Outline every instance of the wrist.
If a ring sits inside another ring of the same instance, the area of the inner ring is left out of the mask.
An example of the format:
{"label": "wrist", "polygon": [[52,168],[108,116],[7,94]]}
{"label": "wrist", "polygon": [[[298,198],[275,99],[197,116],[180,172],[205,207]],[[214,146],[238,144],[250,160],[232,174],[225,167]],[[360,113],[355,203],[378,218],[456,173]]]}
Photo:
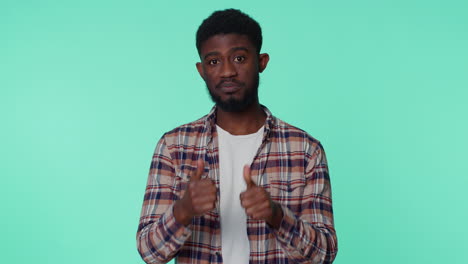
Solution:
{"label": "wrist", "polygon": [[271,226],[275,229],[277,229],[279,228],[283,218],[284,214],[281,206],[273,202],[272,203],[272,216],[269,222],[270,226]]}
{"label": "wrist", "polygon": [[188,226],[190,223],[192,218],[183,207],[181,200],[179,200],[175,202],[173,209],[173,213],[175,218],[177,222],[184,225],[184,226]]}

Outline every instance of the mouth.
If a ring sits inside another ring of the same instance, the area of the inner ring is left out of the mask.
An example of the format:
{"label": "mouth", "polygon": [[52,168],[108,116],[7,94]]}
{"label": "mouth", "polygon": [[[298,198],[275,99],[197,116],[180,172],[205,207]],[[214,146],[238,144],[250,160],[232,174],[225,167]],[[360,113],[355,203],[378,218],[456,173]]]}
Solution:
{"label": "mouth", "polygon": [[229,94],[234,93],[241,89],[242,85],[240,83],[233,81],[225,81],[216,86],[218,87],[217,88],[221,90],[222,92],[227,93]]}

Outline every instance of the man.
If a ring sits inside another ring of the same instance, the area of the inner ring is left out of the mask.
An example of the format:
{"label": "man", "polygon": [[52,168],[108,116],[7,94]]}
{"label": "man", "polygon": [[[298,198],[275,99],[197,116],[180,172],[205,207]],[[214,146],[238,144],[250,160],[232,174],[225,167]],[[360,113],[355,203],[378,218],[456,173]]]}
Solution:
{"label": "man", "polygon": [[163,135],[157,145],[152,161],[137,236],[138,251],[147,263],[165,263],[175,258],[177,263],[332,263],[338,251],[333,221],[330,184],[325,154],[320,143],[305,132],[274,117],[265,106],[260,105],[258,97],[259,74],[267,67],[269,54],[260,53],[262,42],[261,28],[256,21],[238,10],[229,9],[215,12],[200,25],[196,37],[200,61],[196,66],[199,73],[205,82],[215,105],[209,114],[196,121],[179,127]]}

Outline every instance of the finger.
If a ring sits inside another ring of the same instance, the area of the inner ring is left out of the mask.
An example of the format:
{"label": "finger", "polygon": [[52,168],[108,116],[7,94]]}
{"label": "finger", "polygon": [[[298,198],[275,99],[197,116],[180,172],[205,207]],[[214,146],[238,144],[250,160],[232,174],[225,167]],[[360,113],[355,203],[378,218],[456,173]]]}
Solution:
{"label": "finger", "polygon": [[256,204],[245,208],[246,213],[250,215],[258,214],[265,211],[267,212],[271,212],[272,210],[270,205],[268,201],[266,201],[259,204]]}
{"label": "finger", "polygon": [[246,207],[243,205],[247,203],[247,202],[252,203],[249,201],[251,201],[256,198],[257,192],[256,192],[251,188],[252,189],[247,189],[247,190],[241,193],[239,197],[242,205],[242,206]]}
{"label": "finger", "polygon": [[262,188],[257,186],[255,186],[248,189],[246,190],[240,194],[240,199],[243,200],[248,200],[259,201],[267,199],[269,199],[268,193]]}
{"label": "finger", "polygon": [[249,164],[244,166],[243,174],[245,182],[246,182],[247,188],[248,189],[256,185],[255,184],[252,180],[251,177],[251,172]]}
{"label": "finger", "polygon": [[193,183],[194,187],[197,191],[197,193],[206,194],[212,194],[216,195],[217,191],[216,184],[215,186],[214,182],[210,179],[205,178]]}
{"label": "finger", "polygon": [[196,163],[197,167],[195,173],[192,175],[191,180],[200,180],[202,175],[204,171],[204,163],[202,159],[198,159]]}
{"label": "finger", "polygon": [[241,206],[244,208],[259,208],[266,206],[264,205],[268,206],[269,202],[269,200],[264,198],[252,198],[248,199],[242,199],[241,202]]}
{"label": "finger", "polygon": [[257,220],[266,220],[271,217],[271,213],[267,210],[262,211],[258,212],[258,211],[250,215],[251,218]]}
{"label": "finger", "polygon": [[214,181],[212,179],[208,178],[204,178],[200,180],[200,184],[206,187],[209,187],[215,190],[216,190],[216,185]]}
{"label": "finger", "polygon": [[257,220],[261,220],[265,219],[268,215],[268,211],[267,210],[257,211],[249,210],[245,210],[246,215],[251,218]]}
{"label": "finger", "polygon": [[249,208],[245,208],[245,210],[246,214],[250,216],[255,218],[262,217],[266,217],[272,215],[273,211],[273,210],[269,202],[265,202],[267,203],[263,203],[255,205]]}
{"label": "finger", "polygon": [[202,183],[199,182],[201,181],[197,181],[195,182],[191,182],[190,185],[191,191],[191,195],[197,196],[216,195],[217,192],[216,187]]}
{"label": "finger", "polygon": [[216,206],[216,201],[215,199],[207,200],[205,199],[201,200],[197,199],[199,200],[194,201],[193,207],[195,212],[199,213],[203,213],[211,210],[215,208]]}
{"label": "finger", "polygon": [[192,200],[193,203],[195,200],[199,200],[202,199],[202,200],[210,198],[211,200],[211,197],[216,197],[216,192],[214,191],[208,190],[210,191],[205,191],[202,186],[197,185],[197,186],[192,188],[190,193],[190,197]]}
{"label": "finger", "polygon": [[214,209],[215,208],[214,204],[207,204],[203,206],[200,209],[200,214],[203,214],[208,212]]}
{"label": "finger", "polygon": [[198,206],[208,204],[215,204],[216,200],[216,196],[214,195],[208,195],[210,196],[196,197],[192,199],[192,203],[196,206]]}

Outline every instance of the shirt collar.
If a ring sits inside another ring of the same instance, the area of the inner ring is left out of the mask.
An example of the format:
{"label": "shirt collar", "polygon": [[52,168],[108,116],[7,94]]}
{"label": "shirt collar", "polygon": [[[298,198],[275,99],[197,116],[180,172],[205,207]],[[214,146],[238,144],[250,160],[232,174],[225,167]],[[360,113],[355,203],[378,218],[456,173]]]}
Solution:
{"label": "shirt collar", "polygon": [[[275,119],[275,118],[271,113],[266,106],[262,105],[260,105],[264,111],[267,116],[264,126],[264,131],[263,138],[262,142],[267,141],[270,136],[270,132],[274,125]],[[206,117],[205,124],[206,127],[209,134],[210,140],[211,142],[212,136],[216,131],[216,111],[217,107],[216,105],[212,107],[212,108]]]}

